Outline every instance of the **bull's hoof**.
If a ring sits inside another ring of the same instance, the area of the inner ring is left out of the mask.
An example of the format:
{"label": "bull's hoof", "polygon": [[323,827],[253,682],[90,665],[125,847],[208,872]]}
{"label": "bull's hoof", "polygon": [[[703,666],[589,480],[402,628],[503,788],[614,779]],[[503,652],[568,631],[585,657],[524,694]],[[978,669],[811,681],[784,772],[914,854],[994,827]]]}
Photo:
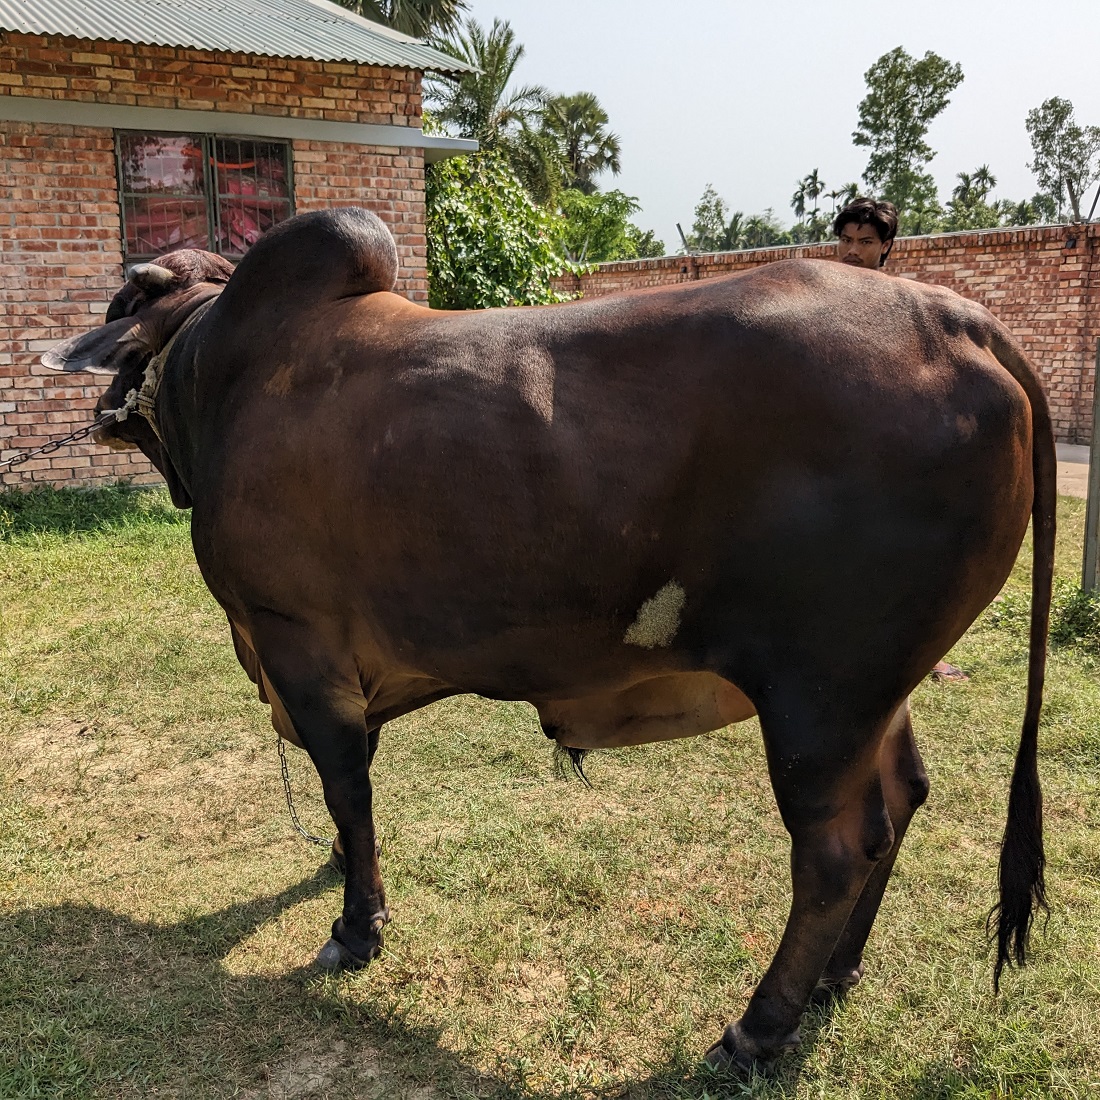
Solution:
{"label": "bull's hoof", "polygon": [[737,1074],[744,1077],[750,1077],[755,1069],[759,1068],[757,1061],[739,1050],[734,1043],[727,1038],[729,1029],[727,1028],[721,1039],[710,1047],[704,1056],[704,1062],[712,1070]]}
{"label": "bull's hoof", "polygon": [[745,1035],[738,1022],[727,1026],[720,1040],[710,1047],[704,1057],[705,1064],[713,1070],[736,1074],[746,1079],[755,1073],[767,1074],[772,1071],[780,1054],[797,1047],[801,1041],[797,1029],[773,1052],[767,1053],[762,1050]]}
{"label": "bull's hoof", "polygon": [[334,938],[329,938],[319,951],[316,957],[316,963],[322,969],[330,973],[336,973],[361,969],[367,966],[378,950],[370,958],[364,959],[357,957],[342,944]]}
{"label": "bull's hoof", "polygon": [[350,971],[362,969],[382,953],[383,929],[390,919],[388,907],[372,915],[368,925],[366,938],[348,929],[342,916],[335,921],[332,928],[332,935],[320,950],[316,958],[317,965],[328,972]]}

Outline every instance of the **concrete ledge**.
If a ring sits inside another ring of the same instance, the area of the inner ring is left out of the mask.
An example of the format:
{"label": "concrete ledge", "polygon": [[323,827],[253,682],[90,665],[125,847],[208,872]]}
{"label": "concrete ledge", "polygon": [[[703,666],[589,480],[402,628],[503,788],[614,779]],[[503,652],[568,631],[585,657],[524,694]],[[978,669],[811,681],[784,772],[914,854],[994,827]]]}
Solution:
{"label": "concrete ledge", "polygon": [[1090,457],[1090,449],[1086,446],[1057,443],[1056,447],[1057,451],[1057,458],[1059,462],[1077,463],[1088,464]]}

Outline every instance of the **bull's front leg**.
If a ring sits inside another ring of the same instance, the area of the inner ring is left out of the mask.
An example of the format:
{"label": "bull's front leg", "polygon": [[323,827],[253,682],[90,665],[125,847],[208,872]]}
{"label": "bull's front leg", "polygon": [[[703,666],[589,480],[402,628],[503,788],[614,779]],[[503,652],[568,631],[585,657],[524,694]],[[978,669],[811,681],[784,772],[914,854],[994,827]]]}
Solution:
{"label": "bull's front leg", "polygon": [[777,803],[792,840],[792,904],[786,927],[773,961],[751,997],[743,1017],[727,1027],[721,1039],[707,1053],[707,1062],[715,1068],[768,1069],[779,1055],[799,1044],[799,1021],[875,867],[894,850],[894,834],[880,778],[878,751],[887,720],[862,735],[851,730],[802,729],[796,734],[781,728],[786,715],[771,723],[761,714],[769,766]]}
{"label": "bull's front leg", "polygon": [[316,961],[329,970],[363,967],[382,951],[382,929],[389,919],[378,860],[369,769],[379,740],[379,728],[368,729],[365,714],[366,703],[355,662],[332,646],[326,646],[316,631],[273,615],[263,615],[251,623],[251,632],[268,682],[289,717],[322,782],[326,804],[339,833],[345,870],[344,907],[341,915],[333,924],[331,938],[322,946]]}

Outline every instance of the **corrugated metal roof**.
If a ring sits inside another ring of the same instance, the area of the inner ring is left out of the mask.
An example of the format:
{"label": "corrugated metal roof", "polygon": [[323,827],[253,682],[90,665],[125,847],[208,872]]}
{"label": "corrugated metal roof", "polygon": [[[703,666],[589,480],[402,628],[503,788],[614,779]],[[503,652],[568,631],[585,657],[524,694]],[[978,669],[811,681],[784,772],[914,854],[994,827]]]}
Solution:
{"label": "corrugated metal roof", "polygon": [[367,20],[327,0],[0,0],[0,29],[39,34],[65,35],[83,38],[326,61],[341,61],[452,74],[471,71],[470,66],[403,34]]}

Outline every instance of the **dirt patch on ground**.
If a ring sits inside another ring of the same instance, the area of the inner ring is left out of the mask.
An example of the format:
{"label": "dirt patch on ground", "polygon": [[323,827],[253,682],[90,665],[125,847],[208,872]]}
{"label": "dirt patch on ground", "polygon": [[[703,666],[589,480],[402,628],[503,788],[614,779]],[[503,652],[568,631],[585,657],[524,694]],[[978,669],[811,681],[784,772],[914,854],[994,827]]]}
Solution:
{"label": "dirt patch on ground", "polygon": [[362,1046],[351,1049],[342,1041],[337,1041],[327,1050],[309,1048],[295,1052],[267,1067],[265,1085],[260,1088],[241,1092],[244,1100],[319,1100],[354,1097],[364,1100],[436,1100],[438,1093],[432,1086],[410,1084],[386,1070],[377,1052]]}

